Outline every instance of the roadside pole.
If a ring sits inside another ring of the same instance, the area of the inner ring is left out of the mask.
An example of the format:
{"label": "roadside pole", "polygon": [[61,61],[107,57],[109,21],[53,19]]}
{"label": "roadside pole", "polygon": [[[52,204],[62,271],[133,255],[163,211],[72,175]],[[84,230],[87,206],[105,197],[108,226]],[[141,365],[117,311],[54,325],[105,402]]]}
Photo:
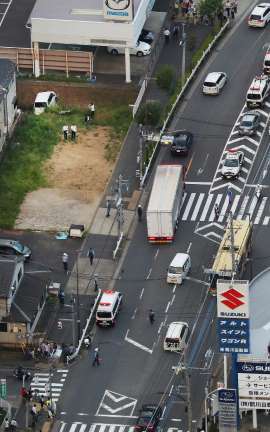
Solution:
{"label": "roadside pole", "polygon": [[181,85],[183,89],[185,83],[186,65],[186,38],[185,27],[185,23],[182,23],[182,39],[179,44],[179,46],[182,46],[182,60],[181,79]]}

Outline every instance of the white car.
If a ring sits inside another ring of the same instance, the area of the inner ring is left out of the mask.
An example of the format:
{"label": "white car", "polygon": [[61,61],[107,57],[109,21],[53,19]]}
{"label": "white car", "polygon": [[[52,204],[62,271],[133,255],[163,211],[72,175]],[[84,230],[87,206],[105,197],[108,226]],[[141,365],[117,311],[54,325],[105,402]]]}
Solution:
{"label": "white car", "polygon": [[[143,56],[149,55],[151,52],[151,47],[148,43],[140,41],[138,41],[135,47],[130,47],[130,54],[138,56],[138,57]],[[125,47],[115,47],[109,46],[108,45],[107,50],[110,54],[116,55],[121,54],[125,54]]]}
{"label": "white car", "polygon": [[57,97],[55,92],[51,91],[47,91],[43,92],[39,92],[36,96],[34,104],[34,113],[35,115],[39,115],[43,113],[46,109],[47,108],[52,106],[56,104],[57,102]]}
{"label": "white car", "polygon": [[221,173],[222,173],[222,176],[228,179],[232,178],[236,178],[240,173],[243,164],[244,158],[244,153],[241,151],[234,151],[232,150],[227,152],[224,160]]}
{"label": "white car", "polygon": [[255,7],[251,13],[248,20],[248,26],[253,27],[259,27],[264,28],[269,21],[270,19],[270,3],[262,3],[255,6]]}
{"label": "white car", "polygon": [[204,94],[213,95],[218,95],[224,86],[227,81],[227,74],[223,72],[212,72],[207,75],[207,76],[204,81],[203,86],[203,92]]}

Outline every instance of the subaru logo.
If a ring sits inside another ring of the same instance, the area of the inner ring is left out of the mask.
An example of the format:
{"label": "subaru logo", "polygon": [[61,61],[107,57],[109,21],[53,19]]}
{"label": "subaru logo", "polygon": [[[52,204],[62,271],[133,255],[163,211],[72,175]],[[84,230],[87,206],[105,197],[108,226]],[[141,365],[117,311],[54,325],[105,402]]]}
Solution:
{"label": "subaru logo", "polygon": [[247,372],[252,372],[256,369],[255,368],[253,365],[249,364],[244,364],[242,367],[242,371]]}

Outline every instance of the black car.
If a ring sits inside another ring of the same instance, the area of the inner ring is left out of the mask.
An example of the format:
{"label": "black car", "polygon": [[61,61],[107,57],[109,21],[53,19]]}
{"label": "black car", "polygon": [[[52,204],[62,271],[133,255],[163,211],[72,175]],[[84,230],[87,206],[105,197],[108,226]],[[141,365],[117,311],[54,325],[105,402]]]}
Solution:
{"label": "black car", "polygon": [[191,132],[185,131],[179,131],[174,134],[172,139],[171,150],[172,154],[182,156],[186,156],[188,153],[193,141],[193,135]]}
{"label": "black car", "polygon": [[141,32],[140,37],[139,35],[139,40],[147,43],[151,45],[154,40],[154,33],[148,30],[144,29]]}
{"label": "black car", "polygon": [[247,111],[249,112],[245,112],[241,119],[239,127],[239,131],[238,131],[240,135],[253,135],[259,127],[260,125],[260,120],[261,116],[259,112],[257,111]]}
{"label": "black car", "polygon": [[158,426],[160,419],[162,415],[162,408],[158,405],[151,404],[143,405],[140,411],[140,414],[137,420],[135,427],[135,431],[139,432],[148,431],[155,431],[157,426]]}

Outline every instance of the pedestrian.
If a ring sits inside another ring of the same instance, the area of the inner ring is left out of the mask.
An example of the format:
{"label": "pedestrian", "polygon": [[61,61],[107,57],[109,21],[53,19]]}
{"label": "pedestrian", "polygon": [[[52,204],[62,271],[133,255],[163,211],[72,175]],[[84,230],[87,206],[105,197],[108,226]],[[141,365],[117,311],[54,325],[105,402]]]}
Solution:
{"label": "pedestrian", "polygon": [[7,431],[9,430],[10,424],[9,419],[7,418],[5,418],[4,423],[4,430]]}
{"label": "pedestrian", "polygon": [[90,111],[91,118],[94,119],[95,115],[95,107],[94,103],[90,103],[89,107]]}
{"label": "pedestrian", "polygon": [[100,364],[99,351],[100,350],[96,347],[94,351],[94,357],[92,365],[95,366],[95,365],[99,366]]}
{"label": "pedestrian", "polygon": [[91,246],[88,252],[88,255],[90,262],[91,267],[93,265],[93,261],[95,256],[95,254],[94,250]]}
{"label": "pedestrian", "polygon": [[67,253],[64,252],[62,255],[62,259],[63,267],[65,272],[68,272],[68,262],[69,258]]}
{"label": "pedestrian", "polygon": [[31,409],[32,421],[32,427],[35,427],[35,425],[37,421],[38,414],[37,409],[35,404],[34,404]]}
{"label": "pedestrian", "polygon": [[155,319],[155,315],[153,310],[151,308],[149,311],[149,320],[152,326],[152,324],[154,324]]}
{"label": "pedestrian", "polygon": [[164,33],[163,33],[165,38],[165,42],[168,43],[169,43],[170,39],[170,30],[167,28],[165,28]]}
{"label": "pedestrian", "polygon": [[233,0],[232,4],[232,8],[234,12],[234,14],[237,14],[238,8],[238,1],[237,0]]}
{"label": "pedestrian", "polygon": [[87,112],[85,115],[84,119],[86,126],[89,122],[90,123],[91,118],[90,113],[91,112]]}
{"label": "pedestrian", "polygon": [[109,217],[110,216],[111,204],[111,200],[109,199],[107,199],[106,204],[106,217]]}
{"label": "pedestrian", "polygon": [[44,395],[40,395],[39,400],[40,405],[41,409],[42,410],[43,410],[45,402],[45,400]]}
{"label": "pedestrian", "polygon": [[225,9],[228,20],[230,18],[231,4],[230,0],[227,0],[225,3]]}
{"label": "pedestrian", "polygon": [[227,194],[229,200],[229,204],[231,204],[233,199],[233,193],[230,187],[228,187]]}
{"label": "pedestrian", "polygon": [[175,24],[173,27],[173,37],[176,38],[178,37],[179,31],[179,26]]}
{"label": "pedestrian", "polygon": [[16,420],[14,419],[12,419],[10,423],[10,430],[11,432],[15,432],[18,426],[18,424]]}
{"label": "pedestrian", "polygon": [[141,223],[142,219],[143,210],[141,205],[138,205],[137,211],[139,223],[140,221]]}
{"label": "pedestrian", "polygon": [[216,203],[214,207],[215,217],[215,219],[219,219],[218,218],[220,214],[219,207],[217,203]]}
{"label": "pedestrian", "polygon": [[58,295],[59,301],[61,305],[64,305],[65,294],[63,290],[61,289],[60,288]]}
{"label": "pedestrian", "polygon": [[235,17],[235,13],[233,9],[231,9],[231,18],[234,19]]}
{"label": "pedestrian", "polygon": [[63,135],[65,141],[69,139],[68,138],[69,129],[68,125],[64,125],[62,129]]}
{"label": "pedestrian", "polygon": [[77,126],[75,125],[71,125],[70,130],[71,128],[71,137],[72,141],[75,141],[77,136]]}

